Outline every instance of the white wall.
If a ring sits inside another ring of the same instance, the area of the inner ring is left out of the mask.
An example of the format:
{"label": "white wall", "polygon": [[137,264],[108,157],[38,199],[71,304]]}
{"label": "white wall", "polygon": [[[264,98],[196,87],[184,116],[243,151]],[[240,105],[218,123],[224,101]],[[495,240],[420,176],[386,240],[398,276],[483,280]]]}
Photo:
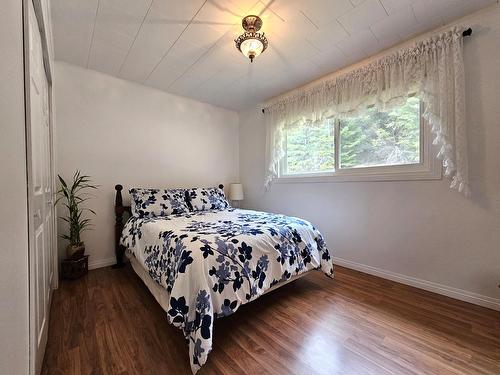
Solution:
{"label": "white wall", "polygon": [[0,203],[1,210],[0,221],[0,369],[0,374],[27,374],[29,365],[28,302],[28,240],[25,141],[24,99],[22,10],[21,1],[6,1],[0,8],[0,46],[2,46],[2,56],[0,60],[0,171],[1,184]]}
{"label": "white wall", "polygon": [[126,189],[133,187],[172,187],[213,186],[219,183],[227,185],[239,179],[238,118],[237,113],[167,93],[60,62],[55,65],[55,92],[56,100],[58,173],[69,179],[77,168],[93,177],[94,182],[101,186],[89,206],[98,212],[94,220],[95,229],[83,235],[92,266],[114,264],[114,185],[120,183]]}
{"label": "white wall", "polygon": [[473,199],[466,199],[448,188],[449,181],[317,183],[275,184],[269,193],[263,191],[265,143],[264,125],[260,107],[240,112],[240,176],[245,189],[245,207],[296,215],[312,221],[326,237],[327,243],[338,263],[495,308],[500,309],[500,233],[500,46],[500,7],[496,5],[463,21],[473,28],[473,36],[465,41],[465,58],[467,81],[467,111],[470,165]]}

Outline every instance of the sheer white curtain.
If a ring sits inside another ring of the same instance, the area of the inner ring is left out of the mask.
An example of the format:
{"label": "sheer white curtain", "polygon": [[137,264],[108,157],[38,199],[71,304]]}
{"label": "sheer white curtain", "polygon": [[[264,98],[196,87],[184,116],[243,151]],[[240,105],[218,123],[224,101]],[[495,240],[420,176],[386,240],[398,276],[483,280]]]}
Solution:
{"label": "sheer white curtain", "polygon": [[435,137],[434,142],[439,148],[438,158],[442,159],[445,173],[451,180],[451,188],[457,189],[465,195],[469,195],[466,130],[465,125],[465,86],[463,55],[463,26],[454,28],[420,41],[410,47],[402,49],[348,73],[324,80],[315,86],[278,98],[265,107],[265,114],[267,130],[267,144],[266,161],[267,169],[265,185],[269,187],[272,182],[279,175],[278,164],[284,153],[283,144],[285,127],[320,121],[330,117],[340,118],[355,115],[369,106],[375,106],[382,110],[401,103],[411,94],[415,93],[423,100],[425,111],[424,116]]}

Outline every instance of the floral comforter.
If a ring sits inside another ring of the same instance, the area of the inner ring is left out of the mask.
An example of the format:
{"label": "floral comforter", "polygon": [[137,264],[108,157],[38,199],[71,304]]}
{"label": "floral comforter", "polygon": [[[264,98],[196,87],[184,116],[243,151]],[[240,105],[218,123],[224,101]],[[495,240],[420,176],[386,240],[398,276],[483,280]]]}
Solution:
{"label": "floral comforter", "polygon": [[133,217],[128,221],[123,231],[121,242],[148,272],[151,278],[167,290],[171,296],[167,313],[170,323],[182,329],[189,342],[191,367],[194,374],[205,363],[212,346],[214,319],[232,314],[239,306],[257,298],[274,285],[296,275],[312,269],[320,269],[328,276],[334,275],[331,257],[320,232],[310,223],[301,219],[268,213],[230,208],[222,211],[206,211],[144,219]]}

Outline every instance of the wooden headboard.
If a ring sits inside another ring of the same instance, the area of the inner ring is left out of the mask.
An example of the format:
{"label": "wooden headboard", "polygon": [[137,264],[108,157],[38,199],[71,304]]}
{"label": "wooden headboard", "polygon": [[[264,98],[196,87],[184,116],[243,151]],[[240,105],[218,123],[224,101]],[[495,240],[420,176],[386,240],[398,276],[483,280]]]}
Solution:
{"label": "wooden headboard", "polygon": [[[120,239],[123,231],[124,225],[124,214],[127,213],[131,216],[131,206],[124,206],[122,194],[123,186],[119,184],[115,185],[116,192],[115,201],[115,248],[116,264],[112,267],[117,268],[123,267],[125,263],[123,262],[126,249],[123,245],[120,245]],[[221,189],[224,189],[224,185],[220,184],[217,186]]]}
{"label": "wooden headboard", "polygon": [[131,206],[124,206],[123,203],[122,192],[123,186],[119,184],[115,185],[116,192],[115,201],[115,249],[116,263],[114,268],[119,268],[124,265],[123,258],[126,250],[124,246],[120,244],[120,239],[124,226],[123,217],[125,212],[131,215]]}

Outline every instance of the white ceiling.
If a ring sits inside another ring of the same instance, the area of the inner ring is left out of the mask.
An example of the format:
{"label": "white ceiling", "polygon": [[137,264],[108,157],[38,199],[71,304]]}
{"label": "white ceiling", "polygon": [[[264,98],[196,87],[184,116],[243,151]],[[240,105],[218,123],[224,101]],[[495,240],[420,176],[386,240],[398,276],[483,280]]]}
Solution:
{"label": "white ceiling", "polygon": [[[220,0],[51,0],[56,59],[61,60],[166,91],[230,109],[239,110],[294,88],[385,49],[414,35],[442,25],[492,3],[497,0]],[[241,31],[241,19],[248,14],[259,14],[264,22],[263,30],[269,39],[269,48],[251,64],[235,47],[233,41]]]}

